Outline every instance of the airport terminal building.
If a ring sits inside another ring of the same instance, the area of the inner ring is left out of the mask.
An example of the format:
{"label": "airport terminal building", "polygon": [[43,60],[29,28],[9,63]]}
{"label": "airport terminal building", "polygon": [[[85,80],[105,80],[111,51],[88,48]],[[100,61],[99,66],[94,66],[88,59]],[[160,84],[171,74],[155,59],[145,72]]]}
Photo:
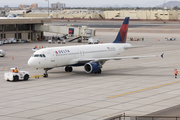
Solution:
{"label": "airport terminal building", "polygon": [[44,31],[36,31],[36,25],[43,25],[45,23],[51,23],[52,21],[52,19],[50,18],[20,18],[22,17],[17,18],[13,18],[1,17],[0,20],[0,35],[1,39],[8,38],[25,39],[36,40],[37,38],[41,38],[42,40],[43,32]]}

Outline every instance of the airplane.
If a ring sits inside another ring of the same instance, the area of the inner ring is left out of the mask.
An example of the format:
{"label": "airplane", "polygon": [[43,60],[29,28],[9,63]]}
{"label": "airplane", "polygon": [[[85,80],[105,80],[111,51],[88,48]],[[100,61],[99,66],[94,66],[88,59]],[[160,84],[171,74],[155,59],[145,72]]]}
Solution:
{"label": "airplane", "polygon": [[65,67],[65,71],[68,72],[72,72],[73,70],[72,66],[84,66],[84,69],[86,73],[90,73],[101,74],[101,69],[105,62],[109,60],[119,60],[129,58],[136,59],[146,57],[162,57],[163,59],[163,54],[161,55],[138,56],[116,57],[121,53],[125,51],[125,49],[132,48],[137,48],[126,42],[127,35],[129,23],[129,17],[126,17],[118,33],[116,39],[112,42],[114,43],[97,44],[89,45],[66,46],[60,47],[55,47],[45,48],[35,51],[28,61],[28,65],[37,69],[39,68],[45,70],[44,77],[48,77],[47,71],[53,68],[58,67]]}

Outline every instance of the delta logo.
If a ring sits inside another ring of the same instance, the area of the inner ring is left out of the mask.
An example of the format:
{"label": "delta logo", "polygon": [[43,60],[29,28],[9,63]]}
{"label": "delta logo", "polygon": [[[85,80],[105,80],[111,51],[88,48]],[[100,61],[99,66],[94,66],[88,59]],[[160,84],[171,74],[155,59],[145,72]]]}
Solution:
{"label": "delta logo", "polygon": [[59,50],[54,52],[57,54],[66,53],[68,53],[70,52],[70,50]]}

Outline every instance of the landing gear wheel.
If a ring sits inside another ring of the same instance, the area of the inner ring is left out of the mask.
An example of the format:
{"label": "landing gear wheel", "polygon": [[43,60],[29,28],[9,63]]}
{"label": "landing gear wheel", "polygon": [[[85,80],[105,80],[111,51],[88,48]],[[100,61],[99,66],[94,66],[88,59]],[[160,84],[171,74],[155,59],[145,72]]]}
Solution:
{"label": "landing gear wheel", "polygon": [[45,69],[44,78],[47,78],[48,77],[47,70],[48,69]]}
{"label": "landing gear wheel", "polygon": [[101,69],[96,73],[101,74]]}
{"label": "landing gear wheel", "polygon": [[47,78],[48,76],[48,74],[44,74],[44,78]]}
{"label": "landing gear wheel", "polygon": [[70,66],[66,66],[65,69],[66,72],[72,72],[73,70],[74,69]]}
{"label": "landing gear wheel", "polygon": [[65,69],[66,72],[68,72],[68,66],[66,66]]}
{"label": "landing gear wheel", "polygon": [[100,70],[94,73],[95,74],[101,74],[101,69],[98,69]]}
{"label": "landing gear wheel", "polygon": [[73,68],[72,67],[68,67],[68,71],[71,72],[72,72]]}

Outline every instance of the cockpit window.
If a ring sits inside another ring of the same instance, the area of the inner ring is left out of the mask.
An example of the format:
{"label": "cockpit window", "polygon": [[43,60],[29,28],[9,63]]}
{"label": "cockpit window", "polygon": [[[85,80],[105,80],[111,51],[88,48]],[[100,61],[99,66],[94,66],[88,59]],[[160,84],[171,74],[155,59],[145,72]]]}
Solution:
{"label": "cockpit window", "polygon": [[47,57],[43,54],[33,54],[32,57]]}

